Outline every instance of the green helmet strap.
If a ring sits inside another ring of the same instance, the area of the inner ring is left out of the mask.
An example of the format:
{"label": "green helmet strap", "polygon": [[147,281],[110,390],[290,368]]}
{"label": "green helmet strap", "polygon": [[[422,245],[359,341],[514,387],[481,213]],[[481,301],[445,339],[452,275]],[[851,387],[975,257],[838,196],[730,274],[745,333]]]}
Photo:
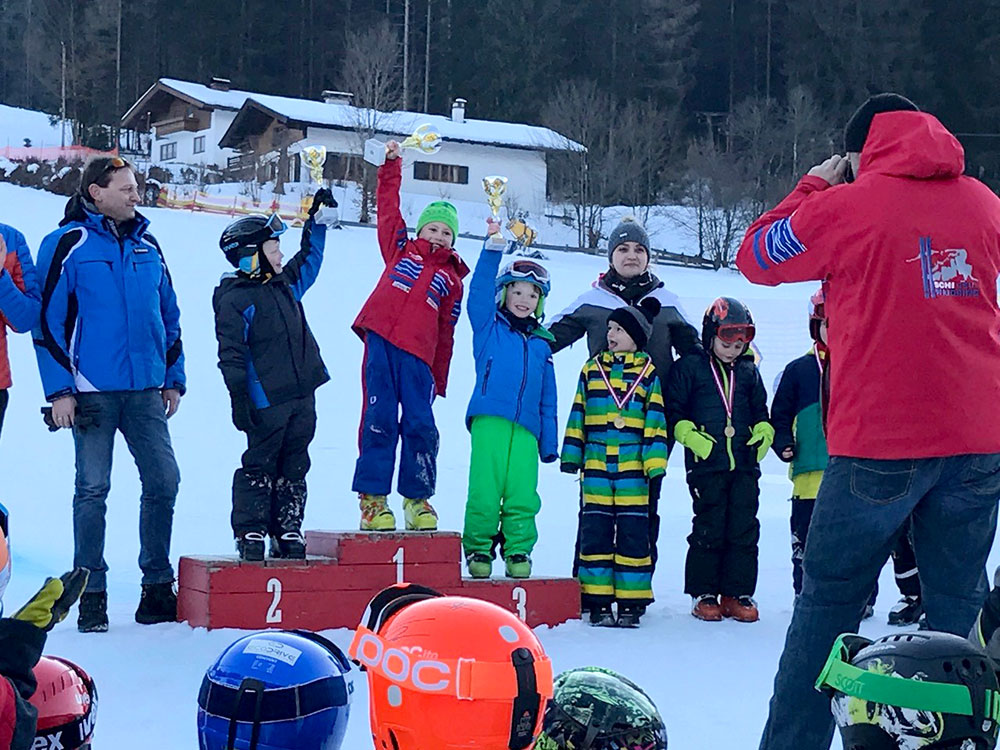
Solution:
{"label": "green helmet strap", "polygon": [[[841,693],[875,703],[910,709],[973,716],[973,698],[969,688],[963,685],[916,680],[865,670],[850,664],[850,650],[844,640],[858,638],[855,634],[841,634],[836,640],[829,656],[815,684],[817,690],[831,689]],[[985,716],[991,719],[995,712],[992,704],[998,702],[991,691],[985,691]]]}

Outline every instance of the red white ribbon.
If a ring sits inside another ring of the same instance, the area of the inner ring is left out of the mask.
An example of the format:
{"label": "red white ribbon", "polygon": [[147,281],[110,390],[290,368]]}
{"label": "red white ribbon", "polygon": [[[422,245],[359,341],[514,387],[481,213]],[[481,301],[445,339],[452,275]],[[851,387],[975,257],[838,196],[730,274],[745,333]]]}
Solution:
{"label": "red white ribbon", "polygon": [[599,359],[594,362],[596,362],[597,368],[615,403],[620,411],[624,408],[648,372],[651,362],[647,362],[642,372],[629,389],[623,398],[619,399],[608,377],[603,368]]}

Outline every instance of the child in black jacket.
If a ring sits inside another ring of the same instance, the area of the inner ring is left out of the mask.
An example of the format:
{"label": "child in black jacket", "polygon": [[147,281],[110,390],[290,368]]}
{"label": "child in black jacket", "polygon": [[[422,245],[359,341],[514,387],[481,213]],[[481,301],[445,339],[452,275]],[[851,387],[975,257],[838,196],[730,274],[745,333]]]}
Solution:
{"label": "child in black jacket", "polygon": [[671,370],[665,403],[669,427],[677,441],[685,447],[687,478],[694,505],[694,519],[686,565],[685,591],[693,597],[692,614],[700,619],[716,621],[728,617],[746,622],[757,621],[759,614],[752,596],[756,587],[759,523],[757,519],[759,464],[773,441],[774,431],[768,421],[765,386],[747,348],[755,333],[750,311],[738,300],[719,297],[705,313],[702,332],[704,350],[685,356]]}
{"label": "child in black jacket", "polygon": [[234,426],[247,434],[248,446],[242,457],[242,466],[234,474],[232,524],[240,558],[252,561],[263,561],[265,535],[271,535],[271,557],[305,558],[305,545],[301,530],[306,494],[305,476],[310,466],[308,447],[314,435],[316,420],[314,390],[330,379],[306,320],[300,299],[316,279],[322,263],[327,225],[338,221],[331,192],[323,188],[316,194],[302,233],[301,250],[284,266],[278,237],[288,228],[275,213],[270,217],[255,215],[236,220],[223,231],[219,246],[238,271],[224,276],[213,294],[220,367],[231,398]]}

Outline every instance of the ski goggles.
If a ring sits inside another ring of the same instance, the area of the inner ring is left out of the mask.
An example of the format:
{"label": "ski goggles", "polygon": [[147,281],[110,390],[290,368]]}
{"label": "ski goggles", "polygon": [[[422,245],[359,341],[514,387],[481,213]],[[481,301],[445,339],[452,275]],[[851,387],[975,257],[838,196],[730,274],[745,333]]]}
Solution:
{"label": "ski goggles", "polygon": [[985,716],[991,718],[1000,708],[1000,697],[990,690],[984,691],[985,695],[973,696],[967,686],[963,685],[911,679],[862,669],[851,664],[853,658],[873,641],[858,635],[847,633],[836,638],[827,660],[816,681],[815,688],[824,693],[840,693],[874,703],[916,710],[974,716],[973,699],[985,709]]}
{"label": "ski goggles", "polygon": [[726,325],[724,324],[719,326],[715,334],[717,338],[726,343],[734,343],[741,342],[747,344],[753,340],[755,335],[755,326],[751,324],[732,324]]}
{"label": "ski goggles", "polygon": [[508,272],[510,276],[515,280],[523,280],[532,282],[543,285],[549,284],[550,280],[550,276],[548,270],[541,265],[531,260],[522,259],[511,262]]}
{"label": "ski goggles", "polygon": [[273,213],[268,217],[263,229],[269,236],[265,239],[272,239],[281,235],[288,229],[288,225],[283,222],[283,221],[277,213]]}

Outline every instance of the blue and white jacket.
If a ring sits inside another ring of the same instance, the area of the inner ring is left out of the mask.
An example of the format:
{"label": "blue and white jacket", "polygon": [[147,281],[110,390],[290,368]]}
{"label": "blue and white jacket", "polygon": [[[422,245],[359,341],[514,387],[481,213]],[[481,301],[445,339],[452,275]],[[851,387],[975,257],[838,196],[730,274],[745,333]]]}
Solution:
{"label": "blue and white jacket", "polygon": [[474,417],[484,415],[501,417],[522,426],[535,436],[539,444],[539,454],[543,462],[555,461],[559,456],[555,377],[551,347],[552,335],[543,327],[537,324],[527,334],[516,330],[498,309],[496,301],[496,279],[503,254],[500,249],[492,249],[487,241],[480,255],[471,281],[468,302],[468,315],[472,325],[476,378],[476,386],[468,407],[466,421],[470,428]]}
{"label": "blue and white jacket", "polygon": [[167,387],[185,391],[184,362],[177,302],[163,254],[154,237],[147,230],[149,221],[140,214],[118,226],[78,196],[71,197],[59,228],[44,238],[39,252],[38,271],[42,289],[41,317],[33,336],[45,396],[49,401],[78,392],[127,391]]}

